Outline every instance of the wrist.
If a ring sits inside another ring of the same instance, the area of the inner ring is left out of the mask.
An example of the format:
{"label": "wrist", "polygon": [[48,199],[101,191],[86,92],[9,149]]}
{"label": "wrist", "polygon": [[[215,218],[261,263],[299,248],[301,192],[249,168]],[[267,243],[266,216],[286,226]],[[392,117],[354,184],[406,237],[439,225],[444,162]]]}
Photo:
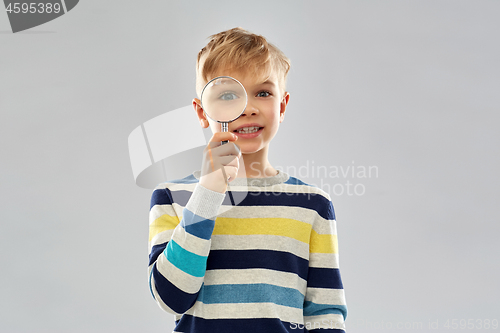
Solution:
{"label": "wrist", "polygon": [[204,181],[203,176],[200,180],[199,184],[205,188],[212,191],[224,194],[226,192],[227,188],[227,184],[224,184],[224,186],[220,186],[219,184],[214,184],[211,182]]}

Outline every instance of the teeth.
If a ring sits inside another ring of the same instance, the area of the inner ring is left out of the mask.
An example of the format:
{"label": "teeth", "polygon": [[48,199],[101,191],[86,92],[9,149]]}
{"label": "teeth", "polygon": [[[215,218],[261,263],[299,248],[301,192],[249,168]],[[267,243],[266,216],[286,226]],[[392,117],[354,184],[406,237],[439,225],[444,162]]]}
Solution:
{"label": "teeth", "polygon": [[260,127],[244,127],[237,131],[239,133],[252,133],[258,131]]}

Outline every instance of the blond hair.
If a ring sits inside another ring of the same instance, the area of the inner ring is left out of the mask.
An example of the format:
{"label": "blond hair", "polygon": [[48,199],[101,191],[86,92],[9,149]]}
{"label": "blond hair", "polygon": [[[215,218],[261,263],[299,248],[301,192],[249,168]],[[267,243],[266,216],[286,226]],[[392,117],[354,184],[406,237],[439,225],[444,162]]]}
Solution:
{"label": "blond hair", "polygon": [[251,33],[239,27],[211,35],[210,40],[206,46],[199,51],[197,59],[196,70],[196,90],[199,97],[204,85],[208,82],[210,75],[216,74],[219,70],[238,71],[242,71],[264,82],[275,73],[279,84],[281,94],[284,94],[286,86],[286,80],[290,67],[290,60],[277,47],[270,43],[262,36]]}

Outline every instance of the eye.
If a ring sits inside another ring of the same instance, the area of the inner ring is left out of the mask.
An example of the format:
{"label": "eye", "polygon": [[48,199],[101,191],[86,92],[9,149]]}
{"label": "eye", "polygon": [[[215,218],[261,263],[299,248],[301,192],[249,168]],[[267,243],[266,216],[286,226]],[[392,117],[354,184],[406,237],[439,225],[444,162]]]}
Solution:
{"label": "eye", "polygon": [[267,97],[271,95],[272,94],[268,91],[262,91],[258,93],[257,96],[258,97]]}
{"label": "eye", "polygon": [[236,99],[239,97],[233,92],[225,92],[219,95],[219,99],[225,100],[227,101]]}

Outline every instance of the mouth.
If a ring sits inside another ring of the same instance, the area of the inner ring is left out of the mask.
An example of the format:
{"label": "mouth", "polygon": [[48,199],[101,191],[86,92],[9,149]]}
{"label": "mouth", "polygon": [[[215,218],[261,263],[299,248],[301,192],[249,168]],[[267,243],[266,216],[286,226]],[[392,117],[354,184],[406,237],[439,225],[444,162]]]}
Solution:
{"label": "mouth", "polygon": [[234,132],[232,133],[243,134],[249,134],[254,133],[261,130],[263,127],[254,126],[252,127],[241,128],[237,130],[232,131]]}
{"label": "mouth", "polygon": [[261,134],[264,127],[256,127],[254,128],[253,128],[245,130],[244,129],[243,132],[236,131],[238,130],[232,131],[240,138],[253,138]]}

